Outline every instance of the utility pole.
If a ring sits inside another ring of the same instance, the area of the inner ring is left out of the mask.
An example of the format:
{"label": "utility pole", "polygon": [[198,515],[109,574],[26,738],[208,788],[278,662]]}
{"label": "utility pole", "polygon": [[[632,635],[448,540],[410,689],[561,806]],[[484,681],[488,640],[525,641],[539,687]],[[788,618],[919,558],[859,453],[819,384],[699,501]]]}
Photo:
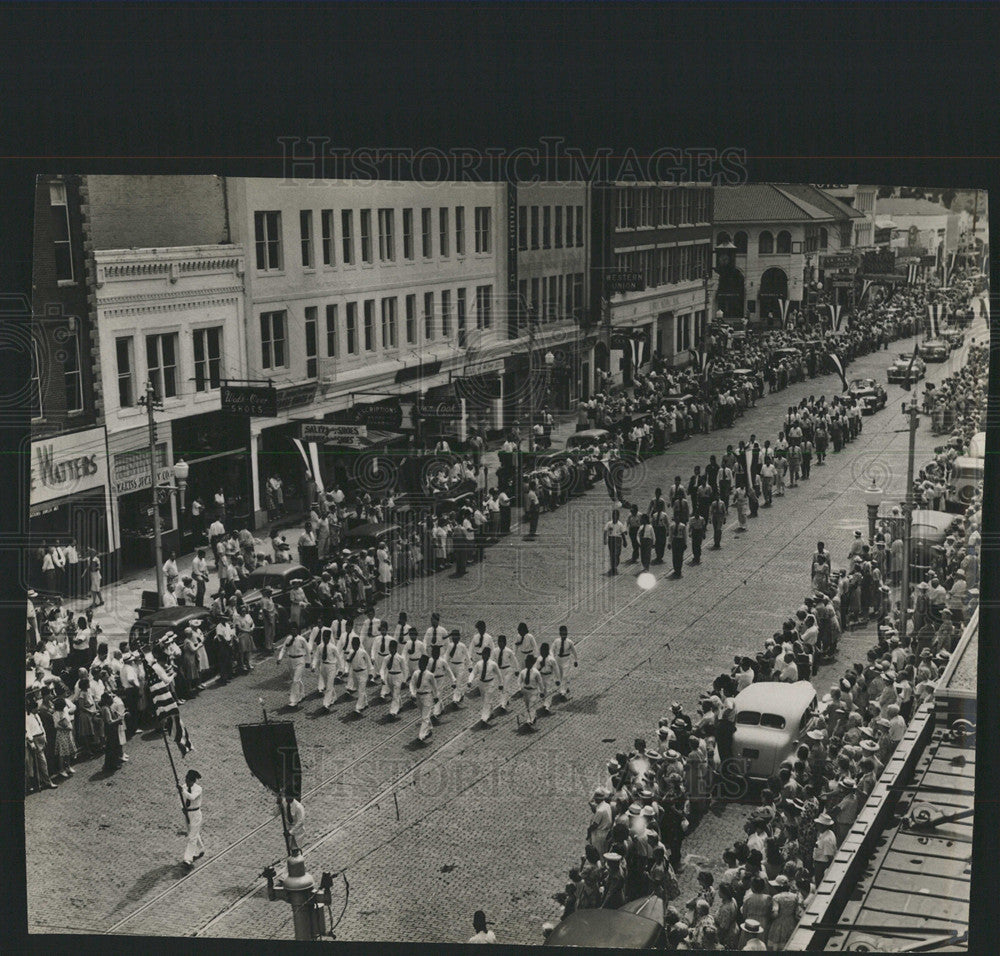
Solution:
{"label": "utility pole", "polygon": [[161,524],[159,506],[159,497],[160,491],[157,480],[156,453],[156,426],[154,416],[154,410],[158,403],[152,382],[147,379],[144,402],[147,411],[151,491],[153,504],[152,515],[153,519],[156,587],[157,591],[157,607],[162,606],[164,591]]}
{"label": "utility pole", "polygon": [[529,441],[529,453],[533,454],[535,450],[534,427],[534,394],[535,384],[533,375],[534,363],[534,326],[532,310],[529,310],[527,317],[529,352],[528,357],[529,367],[528,371],[529,407],[529,421],[528,425]]}
{"label": "utility pole", "polygon": [[903,556],[901,599],[901,640],[905,640],[908,628],[910,579],[912,515],[914,508],[913,486],[914,482],[915,441],[919,417],[916,394],[911,397],[908,411],[909,419],[909,434],[906,495],[904,503]]}

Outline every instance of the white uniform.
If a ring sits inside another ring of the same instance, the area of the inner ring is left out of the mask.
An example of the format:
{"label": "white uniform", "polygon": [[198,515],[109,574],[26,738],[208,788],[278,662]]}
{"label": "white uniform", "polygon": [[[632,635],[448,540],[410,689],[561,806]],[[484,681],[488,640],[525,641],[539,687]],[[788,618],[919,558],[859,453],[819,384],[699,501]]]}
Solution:
{"label": "white uniform", "polygon": [[[418,669],[420,659],[425,653],[425,647],[424,642],[419,639],[413,642],[407,641],[401,647],[402,651],[405,655],[408,663],[410,672],[414,672]],[[415,695],[411,692],[411,699],[416,700]]]}
{"label": "white uniform", "polygon": [[349,690],[357,693],[357,701],[355,709],[357,713],[362,713],[368,705],[367,696],[367,682],[371,669],[370,657],[363,647],[359,647],[356,652],[353,648],[345,657],[345,663],[349,671],[348,681],[347,685]]}
{"label": "white uniform", "polygon": [[289,706],[296,707],[305,695],[303,677],[310,660],[310,649],[307,639],[301,634],[295,634],[289,636],[281,647],[277,658],[279,662],[287,655],[289,662],[289,668],[292,674],[289,698]]}
{"label": "white uniform", "polygon": [[558,661],[561,677],[561,684],[560,689],[564,698],[568,699],[570,695],[570,685],[573,671],[578,665],[578,657],[573,640],[567,637],[564,641],[561,637],[555,642],[553,651]]}
{"label": "white uniform", "polygon": [[452,668],[455,674],[455,684],[452,699],[456,705],[460,703],[464,697],[467,687],[471,663],[467,646],[460,640],[455,644],[450,643],[445,654],[448,663]]}
{"label": "white uniform", "polygon": [[433,674],[436,680],[440,695],[434,705],[433,714],[436,718],[442,714],[442,705],[440,694],[442,687],[452,686],[456,685],[456,674],[445,656],[439,656],[436,661],[432,658],[428,665],[428,672]]}
{"label": "white uniform", "polygon": [[475,662],[470,671],[470,681],[480,689],[482,702],[481,713],[481,719],[484,724],[489,722],[503,678],[495,661],[491,659],[484,664],[482,660]]}
{"label": "white uniform", "polygon": [[372,661],[373,670],[376,678],[382,681],[382,685],[380,695],[383,700],[387,698],[389,692],[382,677],[383,666],[389,655],[389,646],[390,642],[393,638],[387,633],[383,636],[381,633],[376,636],[369,653]]}
{"label": "white uniform", "polygon": [[[342,662],[343,662],[351,647],[351,642],[355,633],[343,619],[332,623],[333,633],[333,640],[339,652]],[[346,675],[348,671],[345,662],[341,666],[341,674]]]}
{"label": "white uniform", "polygon": [[501,681],[497,691],[499,706],[506,711],[512,694],[516,693],[517,685],[516,676],[519,668],[516,656],[513,651],[506,647],[497,649],[494,659],[501,676]]}
{"label": "white uniform", "polygon": [[297,845],[301,850],[304,839],[304,809],[302,805],[298,800],[293,798],[285,800],[285,807],[290,835],[294,837]]}
{"label": "white uniform", "polygon": [[411,694],[418,702],[420,708],[421,720],[418,735],[418,740],[426,740],[432,733],[431,719],[434,704],[438,696],[437,683],[436,679],[428,669],[422,672],[418,670],[411,676],[409,684]]}
{"label": "white uniform", "polygon": [[529,725],[533,725],[536,718],[536,707],[541,694],[542,686],[542,679],[534,665],[530,670],[522,669],[518,675],[518,682],[527,713],[527,721]]}
{"label": "white uniform", "polygon": [[375,639],[378,638],[381,620],[377,617],[370,618],[365,617],[362,622],[359,633],[361,639],[362,647],[368,652],[370,657],[373,657],[372,649]]}
{"label": "white uniform", "polygon": [[430,649],[437,645],[443,648],[447,646],[448,632],[444,627],[439,624],[435,627],[431,626],[426,629],[423,640],[428,654],[430,654]]}
{"label": "white uniform", "polygon": [[539,659],[536,663],[536,667],[542,679],[542,687],[540,693],[539,709],[549,712],[548,700],[554,694],[555,686],[560,680],[560,672],[558,662],[551,652],[545,660]]}
{"label": "white uniform", "polygon": [[401,704],[401,690],[409,675],[410,669],[406,655],[398,649],[394,655],[387,655],[381,667],[381,676],[383,683],[382,699],[391,696],[389,713],[394,716],[398,714]]}
{"label": "white uniform", "polygon": [[[320,639],[315,642],[313,656],[313,666],[319,673],[318,689],[324,691],[323,706],[328,709],[332,707],[336,690],[334,681],[339,672],[343,669],[343,659],[339,650],[332,637],[332,633],[329,628],[323,628],[320,634]],[[324,643],[323,637],[329,633],[331,638]]]}
{"label": "white uniform", "polygon": [[519,634],[512,647],[522,662],[529,654],[537,658],[538,654],[537,645],[535,638],[530,632],[527,632],[522,639]]}
{"label": "white uniform", "polygon": [[186,812],[187,824],[187,842],[183,857],[184,863],[193,864],[195,858],[201,856],[204,852],[204,846],[201,835],[202,823],[202,813],[201,809],[202,797],[202,787],[196,782],[189,787],[185,785],[180,789]]}

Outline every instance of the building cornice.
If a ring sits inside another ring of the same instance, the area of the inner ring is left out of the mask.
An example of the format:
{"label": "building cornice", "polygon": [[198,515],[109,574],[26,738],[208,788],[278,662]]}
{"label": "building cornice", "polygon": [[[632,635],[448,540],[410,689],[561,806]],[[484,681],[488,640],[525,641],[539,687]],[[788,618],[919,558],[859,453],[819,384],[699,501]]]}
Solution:
{"label": "building cornice", "polygon": [[214,246],[210,247],[180,247],[165,249],[116,250],[95,251],[96,283],[98,290],[111,282],[164,278],[173,283],[180,279],[222,273],[243,275],[245,271],[245,257],[241,246]]}
{"label": "building cornice", "polygon": [[223,289],[184,293],[158,293],[98,300],[97,307],[103,318],[115,318],[201,308],[208,306],[231,306],[239,304],[243,291],[242,286],[234,286]]}

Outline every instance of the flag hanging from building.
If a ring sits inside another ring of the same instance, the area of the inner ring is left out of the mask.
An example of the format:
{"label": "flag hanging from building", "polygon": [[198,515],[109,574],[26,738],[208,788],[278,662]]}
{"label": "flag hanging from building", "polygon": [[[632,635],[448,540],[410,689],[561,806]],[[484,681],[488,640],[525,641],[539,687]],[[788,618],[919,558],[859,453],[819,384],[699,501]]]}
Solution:
{"label": "flag hanging from building", "polygon": [[707,378],[709,370],[711,366],[711,361],[709,357],[709,353],[707,349],[694,349],[690,350],[693,357],[694,363],[701,372],[703,377]]}
{"label": "flag hanging from building", "polygon": [[828,358],[835,371],[837,371],[842,383],[844,392],[848,387],[843,364],[836,352],[830,351],[828,354]]}
{"label": "flag hanging from building", "polygon": [[953,252],[949,261],[942,252],[942,260],[941,269],[942,277],[942,286],[945,288],[949,287],[955,260],[955,253]]}
{"label": "flag hanging from building", "polygon": [[646,341],[644,336],[640,337],[638,334],[634,334],[630,339],[631,356],[633,365],[633,371],[638,371],[646,361]]}
{"label": "flag hanging from building", "polygon": [[907,266],[907,284],[914,285],[917,283],[919,276],[919,264],[915,263],[912,263]]}
{"label": "flag hanging from building", "polygon": [[778,303],[781,315],[782,323],[782,327],[787,329],[789,326],[788,318],[789,312],[789,301],[785,298],[779,298]]}
{"label": "flag hanging from building", "polygon": [[154,708],[155,717],[161,729],[168,733],[173,733],[174,739],[182,755],[186,755],[193,749],[188,732],[181,718],[177,700],[172,689],[173,668],[168,666],[166,673],[168,681],[143,657],[147,678],[147,685]]}
{"label": "flag hanging from building", "polygon": [[863,280],[861,293],[859,298],[859,302],[863,302],[867,293],[872,286],[872,280]]}
{"label": "flag hanging from building", "polygon": [[927,308],[928,312],[928,337],[932,339],[938,339],[940,327],[944,316],[944,306],[941,304],[928,304]]}

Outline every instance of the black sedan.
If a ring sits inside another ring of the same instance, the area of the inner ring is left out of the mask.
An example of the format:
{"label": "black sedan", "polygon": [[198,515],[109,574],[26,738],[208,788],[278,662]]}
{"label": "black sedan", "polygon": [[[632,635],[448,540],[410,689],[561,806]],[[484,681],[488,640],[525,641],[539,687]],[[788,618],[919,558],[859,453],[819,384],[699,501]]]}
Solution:
{"label": "black sedan", "polygon": [[856,379],[851,382],[848,389],[848,394],[861,403],[862,414],[873,414],[887,405],[887,392],[874,379],[866,378],[864,379]]}
{"label": "black sedan", "polygon": [[302,619],[304,624],[314,624],[318,618],[319,608],[313,575],[303,565],[292,563],[290,564],[267,564],[253,570],[242,583],[242,590],[244,601],[250,608],[252,616],[261,625],[260,610],[263,588],[270,588],[272,598],[278,610],[279,627],[284,625],[289,619],[291,600],[290,596],[294,586],[293,582],[300,581],[309,604],[306,608]]}

